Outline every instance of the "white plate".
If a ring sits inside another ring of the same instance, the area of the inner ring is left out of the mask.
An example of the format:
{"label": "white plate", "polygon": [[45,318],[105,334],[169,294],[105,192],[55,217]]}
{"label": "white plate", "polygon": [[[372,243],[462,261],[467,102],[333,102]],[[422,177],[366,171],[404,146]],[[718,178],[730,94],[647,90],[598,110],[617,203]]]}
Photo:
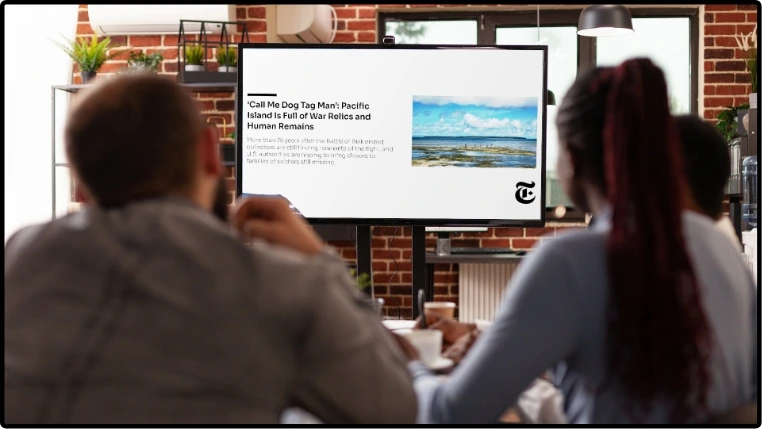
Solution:
{"label": "white plate", "polygon": [[423,364],[432,370],[441,370],[449,368],[453,366],[454,362],[450,359],[442,357],[439,357],[437,360],[431,363],[425,363]]}

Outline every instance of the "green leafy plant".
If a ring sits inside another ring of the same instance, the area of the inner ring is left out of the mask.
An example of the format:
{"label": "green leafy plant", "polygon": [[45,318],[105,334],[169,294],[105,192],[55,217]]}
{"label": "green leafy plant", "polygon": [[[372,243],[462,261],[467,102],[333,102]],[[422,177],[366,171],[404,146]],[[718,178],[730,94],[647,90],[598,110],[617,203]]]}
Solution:
{"label": "green leafy plant", "polygon": [[737,136],[737,132],[738,110],[749,109],[749,104],[745,103],[736,107],[728,107],[718,114],[716,127],[723,136],[728,143]]}
{"label": "green leafy plant", "polygon": [[237,54],[235,48],[231,46],[228,47],[222,46],[217,49],[216,58],[219,66],[237,67]]}
{"label": "green leafy plant", "polygon": [[185,47],[185,60],[186,64],[193,65],[202,65],[202,61],[204,57],[204,48],[197,44],[193,44]]}
{"label": "green leafy plant", "polygon": [[228,136],[228,138],[235,140],[235,133],[230,133]]}
{"label": "green leafy plant", "polygon": [[97,72],[102,66],[106,62],[113,58],[118,53],[113,53],[109,54],[111,39],[107,37],[99,41],[97,36],[93,35],[89,40],[84,37],[68,41],[68,45],[57,43],[79,68],[83,72]]}
{"label": "green leafy plant", "polygon": [[370,279],[370,275],[367,273],[363,273],[358,275],[356,270],[352,269],[350,273],[352,277],[356,277],[358,289],[361,291],[366,289],[372,286],[372,283]]}
{"label": "green leafy plant", "polygon": [[131,52],[127,64],[128,71],[140,71],[157,72],[159,65],[164,58],[163,55],[157,52],[152,54],[147,54],[143,52],[135,53],[137,52]]}

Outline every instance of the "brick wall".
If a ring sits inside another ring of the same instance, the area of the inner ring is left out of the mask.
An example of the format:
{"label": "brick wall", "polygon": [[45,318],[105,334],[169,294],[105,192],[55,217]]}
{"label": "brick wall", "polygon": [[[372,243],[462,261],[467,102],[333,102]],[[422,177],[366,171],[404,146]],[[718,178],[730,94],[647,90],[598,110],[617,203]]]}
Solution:
{"label": "brick wall", "polygon": [[753,31],[758,19],[758,4],[715,4],[705,6],[704,21],[704,47],[703,57],[704,85],[703,89],[704,99],[704,115],[706,119],[714,120],[723,108],[748,103],[748,95],[751,91],[749,75],[745,71],[745,52],[739,49],[735,35],[747,34]]}
{"label": "brick wall", "polygon": [[[757,17],[755,5],[706,5],[704,31],[704,105],[706,118],[713,119],[721,107],[746,102],[749,89],[748,78],[744,72],[740,54],[733,35],[751,32]],[[372,251],[374,289],[377,295],[386,299],[388,315],[394,316],[399,314],[404,318],[412,315],[411,300],[412,285],[411,260],[412,235],[410,228],[400,228],[398,234],[392,239],[395,228],[378,227],[373,229]],[[453,246],[511,247],[517,249],[528,249],[539,240],[554,236],[558,230],[583,226],[578,224],[554,224],[544,228],[519,228],[491,229],[486,233],[459,234],[454,237]],[[112,36],[113,42],[125,53],[103,67],[101,73],[112,73],[125,66],[129,50],[160,51],[166,56],[160,73],[171,75],[177,72],[177,37],[172,35],[158,36],[141,36]],[[377,5],[335,5],[339,22],[335,41],[339,43],[376,43]],[[266,42],[266,8],[262,5],[237,5],[237,19],[249,22],[249,35],[252,42]],[[457,302],[458,292],[457,264],[436,266],[435,283],[435,299]],[[233,122],[233,94],[198,94],[205,116],[224,116],[230,127]],[[86,4],[80,7],[78,31],[79,35],[93,34],[88,22]],[[339,249],[346,260],[354,262],[357,254],[349,241],[331,243]],[[418,8],[441,9],[451,5],[380,5],[385,9],[393,10]],[[235,187],[233,169],[227,169],[231,203]],[[460,8],[489,10],[491,5],[452,5]],[[435,238],[431,234],[427,240],[427,247],[433,248]],[[74,81],[78,84],[79,78],[75,69]],[[226,139],[222,143],[233,143]]]}

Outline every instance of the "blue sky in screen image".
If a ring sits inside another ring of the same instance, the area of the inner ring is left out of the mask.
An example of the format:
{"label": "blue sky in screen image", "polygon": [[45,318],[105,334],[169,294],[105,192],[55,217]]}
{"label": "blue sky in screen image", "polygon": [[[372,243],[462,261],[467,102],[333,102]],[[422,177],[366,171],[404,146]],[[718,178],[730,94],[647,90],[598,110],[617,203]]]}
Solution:
{"label": "blue sky in screen image", "polygon": [[413,96],[413,137],[521,137],[529,139],[537,139],[537,124],[538,108],[537,97],[479,97]]}

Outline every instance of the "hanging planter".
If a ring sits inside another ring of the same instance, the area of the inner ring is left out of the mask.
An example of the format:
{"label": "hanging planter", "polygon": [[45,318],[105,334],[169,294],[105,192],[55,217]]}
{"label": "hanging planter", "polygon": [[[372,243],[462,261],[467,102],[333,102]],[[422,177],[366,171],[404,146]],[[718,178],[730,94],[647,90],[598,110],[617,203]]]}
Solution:
{"label": "hanging planter", "polygon": [[[241,33],[240,39],[241,43],[249,43],[247,24],[243,22],[197,21],[181,20],[178,38],[178,80],[183,83],[237,83],[237,57],[235,37],[229,33],[234,29]],[[191,35],[186,31],[192,22],[194,27],[200,27],[200,31]],[[209,59],[216,48],[216,54],[217,66],[215,71],[215,62]],[[221,30],[218,35],[211,32],[212,28]]]}

